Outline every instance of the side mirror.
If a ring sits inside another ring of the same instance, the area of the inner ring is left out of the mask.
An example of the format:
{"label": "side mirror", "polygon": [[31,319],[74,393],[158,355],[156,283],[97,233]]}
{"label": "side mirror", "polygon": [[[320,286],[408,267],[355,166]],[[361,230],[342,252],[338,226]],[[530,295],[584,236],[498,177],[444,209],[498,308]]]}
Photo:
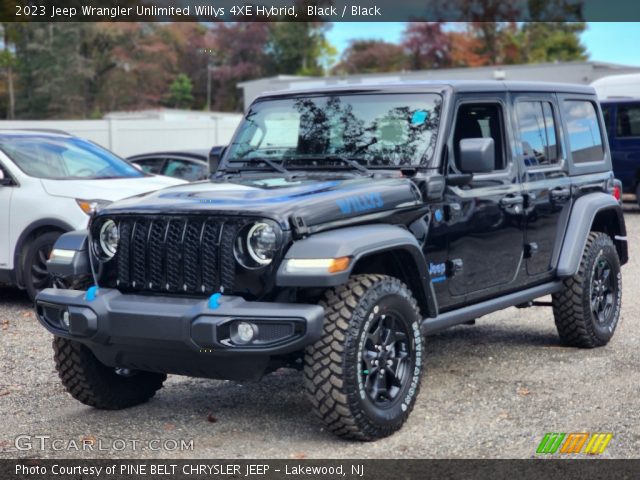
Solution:
{"label": "side mirror", "polygon": [[460,140],[460,152],[459,167],[462,172],[471,174],[480,173],[487,173],[493,171],[495,167],[495,146],[493,138],[468,138]]}
{"label": "side mirror", "polygon": [[212,176],[217,171],[221,158],[222,158],[227,147],[225,146],[214,146],[211,150],[209,154],[209,171]]}

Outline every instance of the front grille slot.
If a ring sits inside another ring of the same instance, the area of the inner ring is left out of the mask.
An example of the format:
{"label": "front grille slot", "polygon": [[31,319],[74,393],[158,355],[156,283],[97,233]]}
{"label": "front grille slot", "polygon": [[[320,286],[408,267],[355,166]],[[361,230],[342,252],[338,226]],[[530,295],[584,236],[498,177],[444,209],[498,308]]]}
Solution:
{"label": "front grille slot", "polygon": [[203,295],[221,291],[233,291],[236,274],[236,263],[233,252],[233,244],[240,227],[236,221],[220,218],[168,216],[146,218],[142,217],[124,216],[117,220],[120,232],[120,241],[115,259],[104,266],[113,273],[106,278],[116,278],[116,286],[124,290],[144,291]]}

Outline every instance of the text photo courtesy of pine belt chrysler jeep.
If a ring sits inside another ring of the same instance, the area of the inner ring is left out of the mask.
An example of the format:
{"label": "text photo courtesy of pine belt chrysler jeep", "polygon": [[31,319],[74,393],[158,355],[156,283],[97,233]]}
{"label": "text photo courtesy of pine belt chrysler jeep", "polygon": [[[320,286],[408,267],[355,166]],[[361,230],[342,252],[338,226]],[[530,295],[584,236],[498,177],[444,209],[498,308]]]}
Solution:
{"label": "text photo courtesy of pine belt chrysler jeep", "polygon": [[424,364],[424,335],[511,306],[547,305],[535,300],[550,294],[558,332],[564,344],[587,348],[605,346],[615,332],[621,308],[621,268],[628,256],[623,213],[614,196],[610,155],[597,98],[590,87],[555,84],[487,82],[449,82],[347,87],[267,94],[254,101],[225,152],[214,180],[173,187],[111,204],[93,215],[88,230],[64,234],[56,244],[48,267],[54,275],[93,275],[94,285],[86,291],[46,289],[37,296],[37,318],[54,336],[55,361],[62,381],[73,398],[100,409],[119,409],[139,404],[152,397],[169,374],[253,381],[284,366],[302,370],[310,403],[329,431],[350,439],[371,440],[391,435],[403,425],[416,402]]}

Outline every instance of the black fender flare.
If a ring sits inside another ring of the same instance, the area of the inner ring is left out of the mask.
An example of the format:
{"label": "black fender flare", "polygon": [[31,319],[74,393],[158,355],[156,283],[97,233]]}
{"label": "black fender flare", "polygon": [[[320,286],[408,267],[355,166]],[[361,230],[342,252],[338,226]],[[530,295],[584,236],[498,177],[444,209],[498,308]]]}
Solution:
{"label": "black fender flare", "polygon": [[19,237],[14,250],[14,267],[16,282],[18,286],[23,287],[23,277],[21,257],[24,248],[28,239],[36,230],[49,228],[52,230],[60,230],[64,233],[74,230],[74,228],[65,222],[54,218],[44,218],[33,222],[26,227],[22,232]]}
{"label": "black fender flare", "polygon": [[569,222],[563,240],[557,266],[557,275],[562,278],[572,276],[577,273],[589,233],[598,214],[605,211],[614,211],[618,220],[618,225],[612,226],[610,233],[613,233],[613,239],[621,259],[621,263],[626,263],[628,256],[627,252],[626,231],[623,213],[620,204],[612,195],[601,192],[595,192],[579,197],[575,202],[572,208]]}
{"label": "black fender flare", "polygon": [[[393,225],[360,225],[321,232],[295,242],[289,247],[277,272],[276,285],[280,287],[333,287],[345,284],[360,259],[375,254],[399,250],[408,253],[413,260],[412,268],[419,278],[420,291],[414,292],[425,312],[431,317],[437,316],[438,310],[436,298],[428,270],[427,263],[420,245],[412,233],[401,227]],[[324,273],[320,274],[294,273],[286,271],[285,264],[288,259],[321,259],[347,257],[353,258],[347,270],[337,273]]]}

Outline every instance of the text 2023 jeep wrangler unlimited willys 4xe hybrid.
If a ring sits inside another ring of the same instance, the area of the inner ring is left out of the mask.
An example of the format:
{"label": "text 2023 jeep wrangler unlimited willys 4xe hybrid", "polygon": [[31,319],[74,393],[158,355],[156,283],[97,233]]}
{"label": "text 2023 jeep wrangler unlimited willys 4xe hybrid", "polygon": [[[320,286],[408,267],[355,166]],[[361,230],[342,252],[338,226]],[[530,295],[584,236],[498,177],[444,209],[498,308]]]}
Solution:
{"label": "text 2023 jeep wrangler unlimited willys 4xe hybrid", "polygon": [[424,363],[422,334],[461,323],[509,306],[530,306],[539,297],[551,294],[555,321],[563,343],[587,348],[605,345],[614,334],[621,308],[621,265],[628,261],[624,217],[613,192],[610,156],[599,107],[593,89],[579,86],[498,82],[455,82],[351,87],[263,95],[250,106],[212,181],[178,186],[116,202],[93,215],[87,232],[65,233],[56,244],[48,266],[55,276],[93,276],[95,285],[87,291],[46,289],[37,296],[38,319],[53,334],[56,365],[65,386],[78,401],[102,409],[118,409],[145,402],[160,388],[167,373],[239,380],[256,379],[281,367],[301,368],[313,408],[334,434],[367,441],[388,435],[402,427],[415,402]]}

